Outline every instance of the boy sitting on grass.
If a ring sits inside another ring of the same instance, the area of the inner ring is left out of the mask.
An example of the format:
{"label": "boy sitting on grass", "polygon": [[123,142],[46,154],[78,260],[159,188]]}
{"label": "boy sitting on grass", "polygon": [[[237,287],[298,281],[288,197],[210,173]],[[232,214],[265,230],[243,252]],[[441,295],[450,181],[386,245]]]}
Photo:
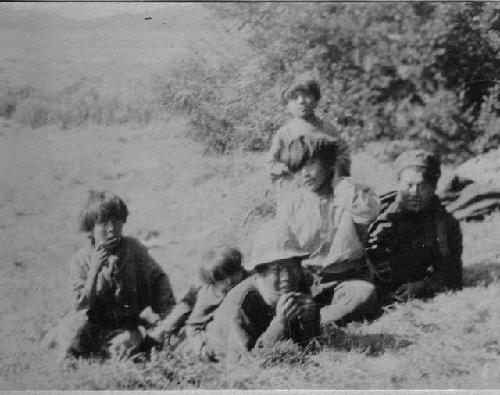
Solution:
{"label": "boy sitting on grass", "polygon": [[350,159],[349,148],[333,125],[317,117],[315,111],[321,97],[319,85],[317,81],[306,76],[299,76],[282,94],[282,101],[286,106],[292,118],[276,132],[270,149],[268,162],[272,182],[277,184],[278,194],[278,200],[280,200],[281,192],[290,188],[290,183],[293,179],[293,172],[286,166],[291,142],[305,136],[327,135],[336,139],[338,147],[336,172],[336,176],[345,177],[350,176]]}
{"label": "boy sitting on grass", "polygon": [[319,309],[314,302],[305,283],[301,262],[309,254],[289,244],[285,233],[280,232],[275,221],[264,225],[257,234],[253,247],[251,260],[245,263],[245,268],[253,274],[231,290],[215,313],[213,321],[207,326],[207,348],[218,358],[225,356],[227,366],[243,357],[248,357],[253,349],[269,350],[280,340],[290,340],[305,347],[320,331],[320,320]]}
{"label": "boy sitting on grass", "polygon": [[75,311],[66,318],[59,333],[63,359],[67,356],[81,357],[98,356],[123,357],[139,351],[144,344],[145,332],[142,326],[141,313],[151,310],[161,318],[165,317],[175,305],[175,301],[168,277],[159,265],[151,258],[146,249],[139,241],[122,235],[122,229],[128,215],[127,207],[121,198],[108,192],[91,191],[86,205],[80,215],[80,230],[88,234],[88,245],[77,252],[72,259],[70,272],[72,288],[72,295]]}
{"label": "boy sitting on grass", "polygon": [[185,348],[204,360],[210,360],[211,356],[205,348],[205,330],[208,323],[212,321],[215,310],[219,307],[228,291],[248,276],[242,265],[242,255],[238,249],[222,246],[209,251],[203,255],[199,269],[201,284],[191,286],[187,293],[175,307],[172,312],[164,321],[160,323],[151,335],[156,340],[160,342],[167,340],[173,335],[178,334],[183,327],[186,338]]}

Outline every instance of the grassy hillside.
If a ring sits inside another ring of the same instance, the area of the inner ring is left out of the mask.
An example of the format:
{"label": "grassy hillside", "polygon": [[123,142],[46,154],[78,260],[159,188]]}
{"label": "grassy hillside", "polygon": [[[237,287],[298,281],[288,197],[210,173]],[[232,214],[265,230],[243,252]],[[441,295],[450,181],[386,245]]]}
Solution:
{"label": "grassy hillside", "polygon": [[[254,228],[272,209],[273,194],[267,179],[263,154],[237,153],[223,156],[204,155],[205,147],[189,138],[192,132],[189,120],[165,112],[162,119],[121,125],[117,116],[107,127],[90,122],[64,129],[52,125],[33,129],[12,117],[0,116],[0,332],[0,390],[27,389],[46,390],[236,388],[317,388],[340,389],[457,388],[499,388],[500,380],[499,296],[500,247],[496,239],[500,231],[500,215],[491,216],[481,223],[463,223],[466,289],[458,293],[441,295],[428,302],[415,302],[398,306],[373,323],[353,324],[344,329],[326,328],[321,339],[305,353],[284,343],[244,366],[206,365],[166,353],[154,354],[150,362],[134,364],[126,361],[84,362],[62,372],[55,363],[55,352],[41,349],[42,338],[69,309],[67,276],[69,258],[82,244],[85,236],[76,232],[76,217],[89,188],[113,190],[125,199],[131,214],[124,232],[143,240],[169,275],[177,298],[185,291],[201,253],[218,241],[238,244],[247,254]],[[8,97],[9,88],[26,85],[37,92],[32,99],[51,106],[81,99],[81,113],[65,112],[69,118],[85,116],[85,109],[109,106],[118,114],[149,109],[150,76],[159,70],[166,75],[186,54],[186,48],[193,48],[213,64],[234,47],[242,50],[237,37],[227,37],[205,13],[189,9],[170,16],[172,23],[164,26],[160,11],[155,11],[150,25],[138,14],[83,21],[51,16],[49,25],[40,22],[46,15],[20,13],[5,6],[0,7],[0,43],[5,52],[0,64],[1,98]],[[382,192],[392,187],[393,175],[390,168],[364,151],[353,157],[354,178]],[[196,21],[198,29],[189,29],[189,21]],[[15,15],[20,25],[9,22]],[[92,90],[98,98],[92,103]]]}
{"label": "grassy hillside", "polygon": [[[155,119],[164,118],[167,107],[174,97],[165,97],[160,89],[171,77],[172,72],[193,58],[208,67],[245,50],[242,41],[225,33],[213,19],[211,12],[201,5],[166,5],[162,8],[136,4],[136,14],[120,13],[121,5],[115,5],[116,15],[100,18],[82,20],[26,9],[29,5],[18,9],[6,4],[0,6],[0,46],[3,55],[0,61],[0,116],[15,120],[19,124],[34,128],[48,125],[59,128],[67,128],[84,125],[111,125],[129,123],[144,125]],[[60,4],[69,14],[71,7],[83,7],[79,4]]]}
{"label": "grassy hillside", "polygon": [[[373,323],[352,325],[342,331],[331,328],[315,352],[298,355],[293,347],[284,346],[255,361],[255,366],[235,368],[228,382],[224,366],[203,366],[194,362],[162,356],[145,365],[110,361],[103,365],[85,364],[62,374],[54,364],[55,354],[40,349],[40,342],[46,332],[68,309],[66,276],[68,259],[84,240],[75,230],[76,215],[88,188],[107,188],[125,197],[132,213],[125,232],[146,241],[155,257],[170,275],[177,297],[187,288],[199,255],[212,244],[221,240],[238,243],[248,252],[248,237],[260,216],[254,215],[240,228],[248,212],[255,207],[266,207],[266,178],[262,154],[243,154],[221,157],[201,156],[202,148],[188,140],[183,119],[175,119],[145,129],[123,128],[104,128],[64,131],[49,130],[27,131],[4,125],[1,131],[2,184],[0,225],[2,286],[0,290],[2,324],[0,348],[2,389],[74,389],[226,387],[249,388],[468,388],[472,387],[491,388],[499,385],[498,304],[500,285],[492,280],[499,272],[500,249],[493,236],[500,232],[500,217],[491,217],[486,223],[464,224],[467,289],[454,295],[442,295],[427,303],[416,302],[400,306]],[[390,187],[390,169],[363,153],[354,158],[355,178],[370,179],[381,191]]]}
{"label": "grassy hillside", "polygon": [[[28,85],[47,93],[61,90],[79,80],[98,80],[110,87],[118,83],[125,84],[128,80],[147,78],[153,73],[166,73],[186,56],[194,51],[203,51],[203,55],[215,61],[218,54],[229,54],[239,48],[238,41],[224,35],[210,17],[210,13],[201,5],[193,4],[187,7],[180,5],[166,5],[162,8],[136,4],[136,14],[120,13],[120,6],[116,5],[116,15],[84,20],[67,18],[57,14],[28,9],[28,6],[15,8],[3,3],[0,7],[0,45],[3,57],[0,61],[0,82],[11,85]],[[60,5],[70,14],[71,8],[82,5]],[[144,20],[145,16],[153,19]]]}

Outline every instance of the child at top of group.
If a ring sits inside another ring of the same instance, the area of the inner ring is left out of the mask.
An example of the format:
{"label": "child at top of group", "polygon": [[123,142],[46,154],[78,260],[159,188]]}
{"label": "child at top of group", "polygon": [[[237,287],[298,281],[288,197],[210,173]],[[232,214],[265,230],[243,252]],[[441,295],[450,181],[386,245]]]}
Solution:
{"label": "child at top of group", "polygon": [[337,175],[342,177],[350,175],[350,158],[348,146],[345,142],[339,135],[339,131],[331,124],[317,117],[315,113],[315,109],[321,97],[319,85],[317,81],[304,75],[297,77],[289,87],[282,92],[282,100],[286,107],[292,118],[279,129],[274,136],[269,155],[270,172],[272,181],[277,182],[279,186],[283,180],[292,180],[293,174],[286,164],[291,142],[303,136],[320,135],[327,135],[336,139],[338,148],[337,155],[337,164],[336,169]]}
{"label": "child at top of group", "polygon": [[59,333],[63,356],[73,355],[77,357],[95,355],[129,355],[135,350],[139,350],[144,343],[145,333],[140,326],[146,325],[142,321],[141,312],[150,311],[161,318],[165,317],[176,304],[167,275],[148,253],[147,249],[138,240],[123,235],[122,230],[128,216],[128,208],[121,198],[109,192],[91,191],[86,204],[80,215],[80,230],[88,235],[87,245],[78,251],[71,260],[70,277],[74,310],[63,322]]}
{"label": "child at top of group", "polygon": [[191,286],[185,295],[177,304],[170,315],[161,323],[155,331],[155,338],[162,341],[177,333],[184,327],[188,349],[203,359],[211,359],[204,348],[205,342],[205,329],[207,325],[213,318],[214,311],[219,307],[228,291],[248,276],[242,265],[242,254],[238,249],[226,246],[219,246],[205,253],[202,257],[199,272],[200,283]]}

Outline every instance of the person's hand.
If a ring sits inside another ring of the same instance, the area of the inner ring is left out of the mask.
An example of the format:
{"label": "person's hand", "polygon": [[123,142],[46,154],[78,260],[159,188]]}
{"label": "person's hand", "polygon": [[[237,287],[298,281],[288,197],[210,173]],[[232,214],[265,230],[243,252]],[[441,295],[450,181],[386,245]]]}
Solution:
{"label": "person's hand", "polygon": [[273,167],[271,172],[271,176],[273,180],[277,179],[284,176],[292,174],[291,173],[291,172],[287,165],[283,163],[276,163]]}
{"label": "person's hand", "polygon": [[276,315],[279,319],[283,321],[288,320],[292,320],[298,317],[302,310],[302,306],[300,302],[300,293],[290,292],[281,296],[277,303],[276,310]]}
{"label": "person's hand", "polygon": [[203,338],[203,337],[198,334],[193,336],[188,340],[189,344],[189,347],[194,354],[198,356],[201,354],[202,347],[203,347],[205,342]]}
{"label": "person's hand", "polygon": [[113,238],[107,240],[101,244],[97,246],[96,245],[97,249],[104,249],[108,254],[112,254],[112,253],[116,248],[118,245],[120,241],[120,238]]}
{"label": "person's hand", "polygon": [[282,163],[278,163],[276,166],[276,173],[274,174],[281,175],[285,175],[290,173],[290,169],[289,168],[286,164]]}
{"label": "person's hand", "polygon": [[201,347],[199,358],[204,362],[218,362],[215,351],[205,344]]}
{"label": "person's hand", "polygon": [[118,259],[117,255],[110,255],[105,247],[101,247],[95,250],[93,260],[91,263],[91,270],[96,276],[96,292],[100,293],[108,291],[111,287],[112,283],[112,280]]}
{"label": "person's hand", "polygon": [[149,328],[152,327],[158,323],[160,319],[160,316],[154,312],[153,311],[151,307],[152,306],[148,306],[140,313],[139,318],[145,326]]}
{"label": "person's hand", "polygon": [[139,347],[143,339],[140,330],[133,330],[131,331],[125,331],[112,338],[107,344],[108,350],[112,358],[120,359],[129,357],[132,352]]}
{"label": "person's hand", "polygon": [[298,318],[302,318],[303,314],[308,314],[312,311],[311,308],[312,306],[316,305],[314,298],[310,295],[303,293],[296,293],[295,299],[299,306],[299,311],[297,317]]}
{"label": "person's hand", "polygon": [[295,300],[299,305],[300,306],[304,308],[312,304],[314,304],[314,300],[312,296],[301,292],[296,292],[294,293],[295,297]]}
{"label": "person's hand", "polygon": [[[94,253],[91,260],[91,268],[97,273],[104,266],[109,266],[110,270],[109,275],[111,274],[111,270],[113,265],[118,259],[118,257],[112,253],[116,248],[120,240],[116,238],[107,241],[101,244],[96,246]],[[109,262],[109,265],[105,265]]]}
{"label": "person's hand", "polygon": [[406,301],[412,298],[418,297],[418,296],[422,295],[425,289],[425,283],[422,281],[418,281],[416,282],[412,282],[404,284],[397,289],[394,294],[394,298],[398,301]]}
{"label": "person's hand", "polygon": [[154,340],[159,343],[163,344],[169,339],[170,335],[167,331],[162,328],[158,326],[155,327],[147,330],[147,335]]}
{"label": "person's hand", "polygon": [[103,246],[98,246],[95,250],[92,256],[90,267],[91,265],[91,270],[95,272],[96,273],[100,271],[102,267],[106,265],[108,261],[109,253]]}
{"label": "person's hand", "polygon": [[114,261],[116,261],[117,260],[112,258],[118,258],[115,256],[108,256],[107,259],[107,263],[102,266],[99,275],[99,277],[103,280],[107,282],[111,282],[113,272],[114,268],[113,267]]}

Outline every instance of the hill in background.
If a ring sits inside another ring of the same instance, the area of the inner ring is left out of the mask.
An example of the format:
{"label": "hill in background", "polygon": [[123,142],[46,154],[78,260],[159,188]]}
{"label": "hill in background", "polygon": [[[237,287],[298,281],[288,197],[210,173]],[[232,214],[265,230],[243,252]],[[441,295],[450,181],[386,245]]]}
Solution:
{"label": "hill in background", "polygon": [[[210,59],[217,58],[217,54],[229,52],[241,47],[236,38],[228,36],[219,30],[207,8],[198,4],[185,5],[167,4],[162,7],[134,4],[134,13],[126,13],[130,5],[113,4],[117,15],[80,20],[40,11],[40,7],[30,10],[29,5],[13,7],[3,3],[0,7],[0,46],[2,50],[2,59],[0,63],[0,82],[9,86],[24,85],[50,92],[61,89],[81,79],[97,79],[108,85],[124,83],[128,80],[145,78],[154,73],[166,73],[182,59],[193,52]],[[73,5],[76,13],[81,4],[60,4],[69,14]],[[58,7],[54,4],[48,4],[47,8]],[[125,10],[120,13],[121,5]],[[151,20],[144,19],[151,16]]]}

